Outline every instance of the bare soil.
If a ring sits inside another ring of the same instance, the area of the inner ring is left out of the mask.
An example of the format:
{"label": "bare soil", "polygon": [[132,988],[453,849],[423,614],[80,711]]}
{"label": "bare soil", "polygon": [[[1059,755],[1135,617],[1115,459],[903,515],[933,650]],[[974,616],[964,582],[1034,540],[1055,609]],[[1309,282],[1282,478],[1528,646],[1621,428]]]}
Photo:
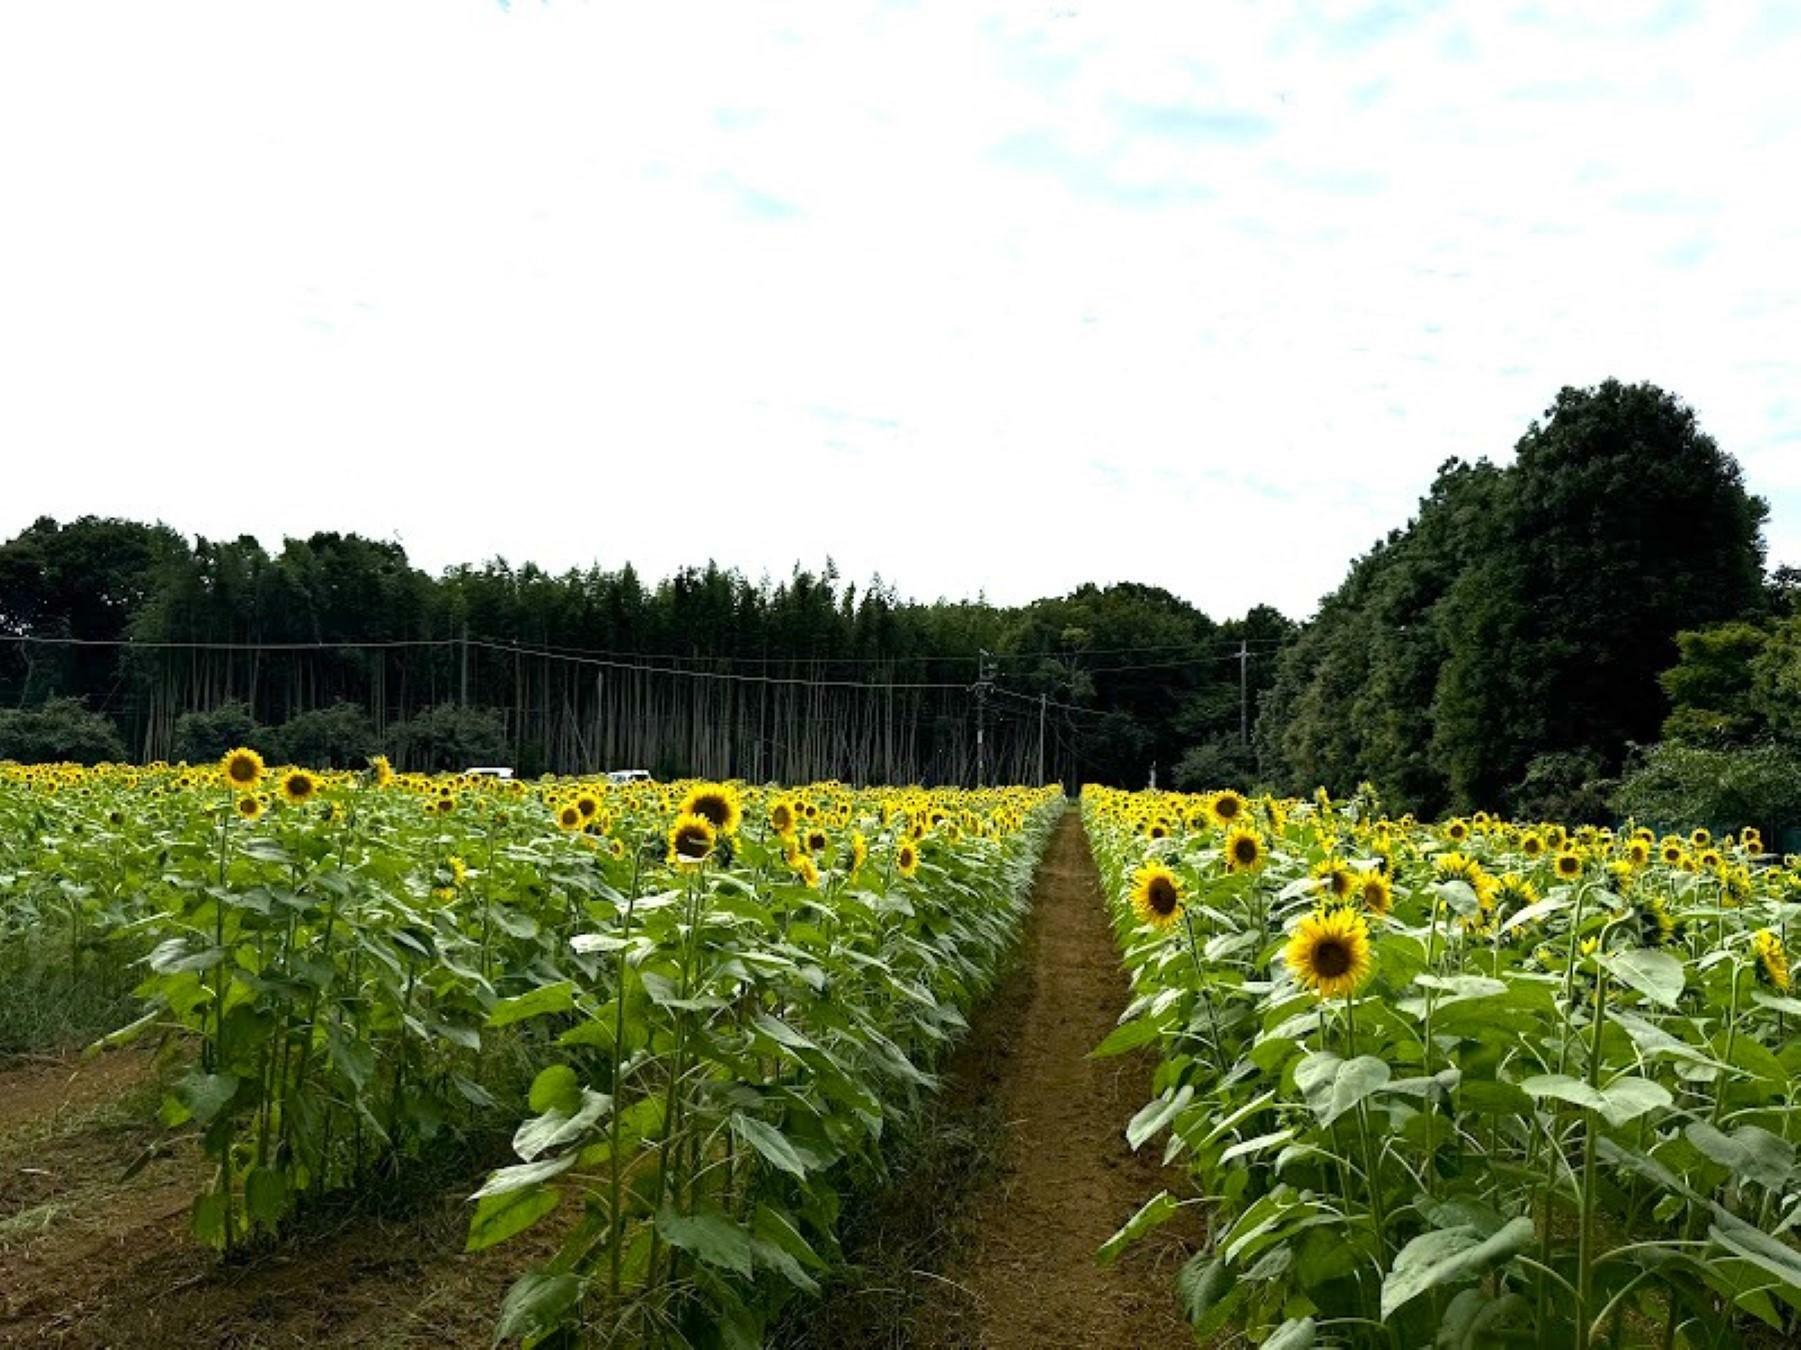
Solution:
{"label": "bare soil", "polygon": [[1109,1268],[1096,1262],[1096,1249],[1161,1188],[1180,1194],[1177,1175],[1164,1173],[1154,1146],[1136,1155],[1124,1143],[1124,1125],[1148,1098],[1151,1061],[1138,1055],[1095,1061],[1085,1057],[1112,1030],[1128,996],[1085,833],[1073,809],[1062,819],[1038,874],[1020,979],[982,1014],[979,1061],[958,1067],[970,1076],[957,1091],[997,1102],[1007,1134],[1003,1175],[975,1205],[970,1244],[947,1272],[941,1306],[922,1315],[925,1344],[972,1343],[987,1350],[1093,1347],[1097,1350],[1141,1350],[1194,1343],[1175,1296],[1174,1277],[1199,1235],[1188,1223],[1174,1223],[1140,1243]]}

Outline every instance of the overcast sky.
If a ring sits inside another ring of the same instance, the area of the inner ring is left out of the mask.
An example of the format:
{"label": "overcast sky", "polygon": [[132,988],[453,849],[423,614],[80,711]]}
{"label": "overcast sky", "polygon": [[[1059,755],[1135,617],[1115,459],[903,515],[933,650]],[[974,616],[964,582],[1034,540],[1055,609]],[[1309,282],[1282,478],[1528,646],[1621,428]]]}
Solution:
{"label": "overcast sky", "polygon": [[552,567],[631,561],[652,575],[711,556],[755,575],[832,557],[853,580],[878,572],[908,594],[1023,600],[1092,579],[1159,583],[1224,617],[1262,600],[1304,616],[1373,540],[1404,521],[1446,456],[1502,457],[1561,385],[1648,378],[1680,393],[1773,505],[1773,558],[1801,559],[1801,3],[1132,3],[808,5],[359,0],[281,4],[7,0],[0,31],[0,536],[42,514],[153,517],[206,536],[346,530],[399,539],[426,568],[499,554]]}

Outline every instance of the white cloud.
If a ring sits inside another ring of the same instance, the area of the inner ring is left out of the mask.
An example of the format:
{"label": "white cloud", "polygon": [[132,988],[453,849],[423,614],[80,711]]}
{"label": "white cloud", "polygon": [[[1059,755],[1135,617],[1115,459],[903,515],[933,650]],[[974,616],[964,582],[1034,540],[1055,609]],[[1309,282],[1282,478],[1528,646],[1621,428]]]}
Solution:
{"label": "white cloud", "polygon": [[879,571],[909,591],[1024,599],[1092,579],[1154,581],[1224,615],[1265,599],[1304,614],[1358,552],[1405,517],[1447,455],[1502,455],[1563,383],[1649,378],[1680,392],[1774,502],[1773,553],[1801,558],[1801,395],[1796,395],[1801,136],[1790,90],[1798,40],[1737,7],[1572,7],[1184,4],[649,6],[434,0],[297,6],[43,3],[0,13],[0,179],[6,193],[0,273],[1,532],[42,513],[151,515],[208,535],[346,529],[400,537],[428,567],[499,553],[556,567],[631,560],[652,574],[711,555],[755,574],[832,554],[849,577]]}

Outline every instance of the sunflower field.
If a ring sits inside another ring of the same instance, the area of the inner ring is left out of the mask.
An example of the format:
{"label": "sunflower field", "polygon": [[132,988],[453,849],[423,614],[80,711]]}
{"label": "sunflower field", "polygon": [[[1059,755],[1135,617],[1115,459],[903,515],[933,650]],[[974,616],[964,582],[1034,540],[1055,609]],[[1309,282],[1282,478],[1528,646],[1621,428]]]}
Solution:
{"label": "sunflower field", "polygon": [[1153,1195],[1101,1252],[1103,1261],[1191,1205],[1204,1216],[1209,1238],[1179,1275],[1179,1293],[1199,1337],[1233,1326],[1263,1346],[1791,1346],[1801,1342],[1801,1174],[1796,1165],[1800,1003],[1791,992],[1785,942],[1801,893],[1799,860],[1770,858],[1753,832],[1722,840],[1474,818],[1435,825],[1384,816],[1372,792],[1307,801],[1086,789],[1081,804],[1135,996],[1097,1056],[1148,1046],[1160,1057],[1151,1100],[1125,1127],[1132,1148],[1159,1148],[1193,1180],[1191,1193]]}
{"label": "sunflower field", "polygon": [[533,1343],[589,1327],[611,1343],[757,1344],[766,1320],[831,1267],[842,1199],[881,1174],[884,1125],[910,1114],[935,1083],[931,1068],[1017,938],[1035,864],[1064,801],[1059,789],[853,789],[831,782],[787,791],[725,783],[633,784],[566,778],[529,783],[394,774],[382,759],[358,774],[269,767],[244,749],[215,766],[0,766],[0,958],[27,948],[80,981],[124,983],[143,1011],[95,1049],[147,1040],[169,1068],[159,1117],[169,1145],[204,1149],[211,1180],[193,1202],[193,1233],[223,1251],[271,1244],[319,1197],[386,1186],[427,1155],[502,1122],[513,1154],[472,1196],[468,1249],[481,1250],[533,1229],[555,1254],[517,1282],[496,1314],[500,1337]]}

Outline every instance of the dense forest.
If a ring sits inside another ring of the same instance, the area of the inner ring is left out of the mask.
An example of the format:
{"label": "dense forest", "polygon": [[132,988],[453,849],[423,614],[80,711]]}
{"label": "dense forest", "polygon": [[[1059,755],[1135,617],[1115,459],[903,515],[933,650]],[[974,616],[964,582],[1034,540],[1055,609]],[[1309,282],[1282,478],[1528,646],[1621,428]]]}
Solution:
{"label": "dense forest", "polygon": [[[503,762],[529,773],[633,766],[757,779],[970,782],[980,779],[1256,784],[1296,792],[1371,783],[1391,807],[1427,814],[1481,808],[1595,819],[1629,808],[1664,817],[1736,811],[1780,824],[1791,808],[1772,794],[1801,738],[1801,633],[1791,573],[1764,574],[1763,505],[1686,405],[1655,386],[1613,383],[1564,391],[1519,440],[1511,461],[1449,459],[1408,523],[1373,546],[1303,625],[1266,606],[1222,621],[1153,586],[1090,586],[1021,606],[904,599],[879,579],[860,588],[831,567],[759,581],[712,563],[648,583],[629,566],[556,575],[498,560],[427,576],[397,544],[332,533],[289,540],[274,554],[253,539],[190,541],[170,527],[103,519],[39,520],[0,549],[0,757],[206,758],[238,738],[310,763],[355,763],[380,748],[412,768]],[[1750,774],[1754,786],[1724,798],[1719,784]]]}

